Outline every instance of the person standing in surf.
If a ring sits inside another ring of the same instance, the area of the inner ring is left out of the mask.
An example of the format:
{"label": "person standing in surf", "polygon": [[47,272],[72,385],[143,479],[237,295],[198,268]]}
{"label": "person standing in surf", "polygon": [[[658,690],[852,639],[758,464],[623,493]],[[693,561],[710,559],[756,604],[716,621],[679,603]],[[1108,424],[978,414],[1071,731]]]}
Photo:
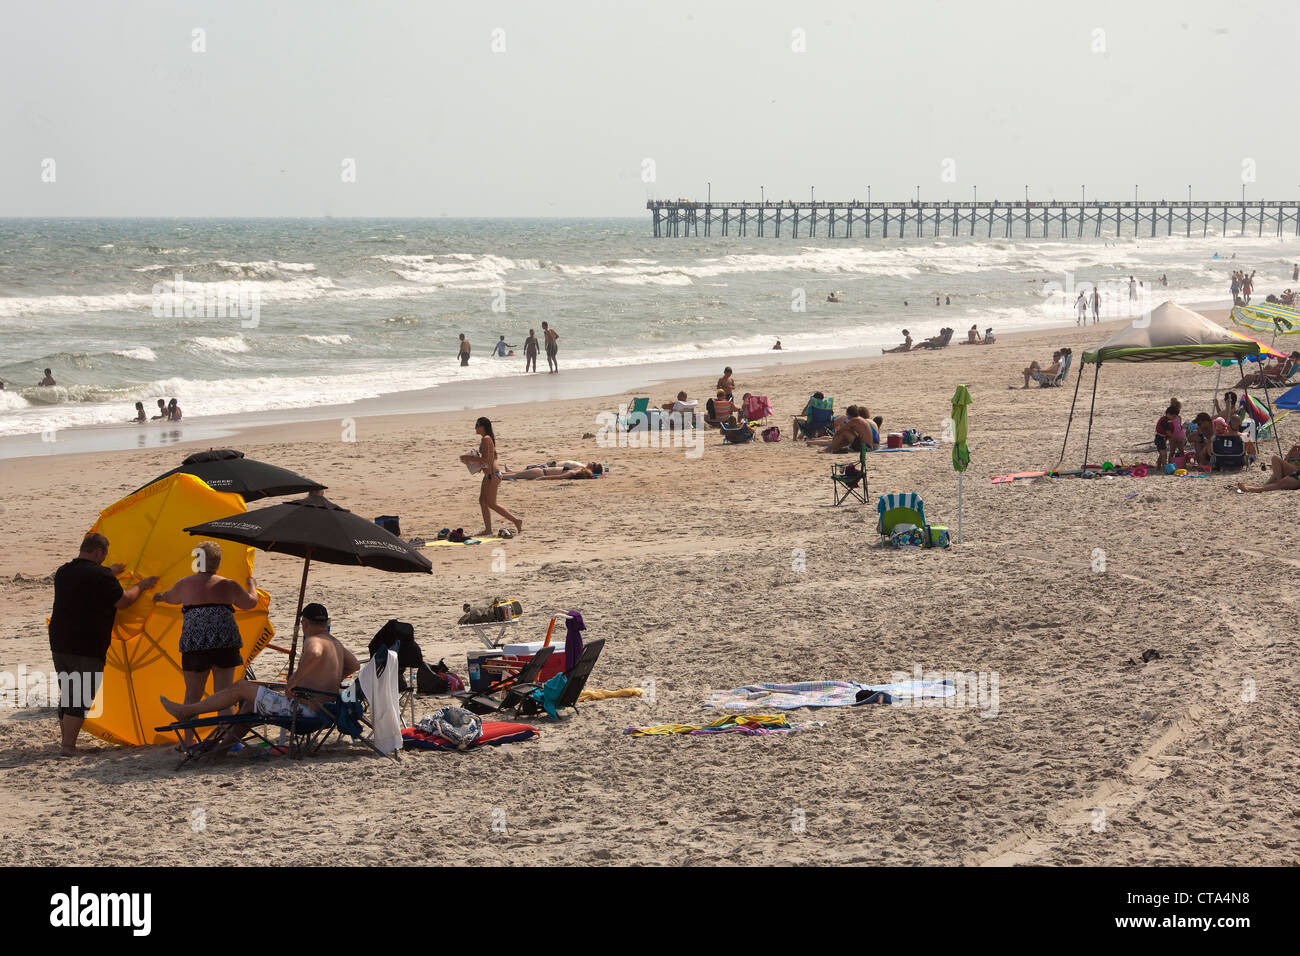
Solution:
{"label": "person standing in surf", "polygon": [[471,350],[471,346],[464,333],[459,333],[459,349],[458,356],[462,367],[468,366]]}
{"label": "person standing in surf", "polygon": [[494,511],[515,525],[517,534],[522,531],[522,521],[497,503],[497,495],[502,479],[502,473],[498,464],[492,423],[486,416],[476,419],[475,430],[480,437],[480,445],[477,453],[468,453],[459,457],[461,461],[478,467],[483,473],[479,501],[482,512],[484,528],[476,536],[483,537],[493,536],[490,513]]}
{"label": "person standing in surf", "polygon": [[558,346],[558,334],[554,329],[550,327],[546,321],[542,321],[542,327],[545,340],[545,345],[548,362],[548,371],[558,373],[558,362],[557,358]]}
{"label": "person standing in surf", "polygon": [[536,366],[539,347],[539,343],[534,330],[530,328],[528,336],[523,344],[526,361],[525,373],[531,371],[535,373],[537,370]]}

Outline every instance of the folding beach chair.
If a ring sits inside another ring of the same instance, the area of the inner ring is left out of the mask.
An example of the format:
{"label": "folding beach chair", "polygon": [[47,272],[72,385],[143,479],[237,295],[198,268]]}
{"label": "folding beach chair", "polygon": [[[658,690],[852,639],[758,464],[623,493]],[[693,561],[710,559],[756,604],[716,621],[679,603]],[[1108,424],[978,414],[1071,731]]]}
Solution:
{"label": "folding beach chair", "polygon": [[766,425],[773,414],[772,408],[767,396],[759,396],[751,394],[741,410],[742,418],[751,424],[758,425]]}
{"label": "folding beach chair", "polygon": [[618,420],[618,425],[626,431],[630,431],[639,426],[647,425],[649,420],[648,409],[650,401],[649,397],[633,398],[626,418]]}
{"label": "folding beach chair", "polygon": [[1240,434],[1215,435],[1211,441],[1212,468],[1216,471],[1238,471],[1247,466],[1247,457],[1244,440]]}
{"label": "folding beach chair", "polygon": [[832,463],[830,476],[833,483],[833,506],[837,506],[852,497],[860,501],[864,506],[867,502],[868,484],[866,473],[865,445],[860,451],[858,464],[846,463]]}
{"label": "folding beach chair", "polygon": [[1072,352],[1067,354],[1061,370],[1055,377],[1050,379],[1042,378],[1038,379],[1039,387],[1061,387],[1067,379],[1073,356]]}
{"label": "folding beach chair", "polygon": [[555,649],[554,645],[545,645],[526,663],[517,671],[503,677],[481,692],[463,691],[454,694],[464,708],[480,715],[495,713],[506,708],[510,698],[510,691],[517,685],[532,685]]}
{"label": "folding beach chair", "polygon": [[914,493],[893,492],[879,497],[877,507],[879,516],[877,530],[882,537],[889,537],[897,525],[910,524],[920,528],[925,527],[924,504],[920,496]]}
{"label": "folding beach chair", "polygon": [[[177,766],[178,770],[192,761],[225,753],[237,744],[261,743],[273,749],[283,748],[290,757],[302,757],[315,754],[335,733],[363,743],[382,755],[397,758],[396,753],[383,753],[364,733],[371,725],[365,713],[364,703],[350,689],[342,693],[295,687],[292,697],[317,708],[316,714],[295,714],[288,716],[265,716],[252,711],[175,722],[155,730],[174,733],[186,754]],[[185,731],[194,731],[199,741],[186,749],[183,744]],[[226,732],[237,728],[243,732],[228,743],[221,742]],[[287,736],[287,748],[280,741],[281,736]],[[277,735],[275,741],[267,734],[272,731]]]}
{"label": "folding beach chair", "polygon": [[[518,683],[507,692],[506,707],[524,717],[544,710],[554,718],[558,718],[558,712],[565,708],[573,708],[576,713],[578,699],[603,648],[605,640],[601,638],[586,643],[581,654],[570,670],[553,678],[544,685]],[[554,693],[556,687],[560,687],[558,694]]]}
{"label": "folding beach chair", "polygon": [[913,349],[939,349],[947,347],[950,344],[953,333],[952,329],[945,329],[942,334],[940,340],[936,342],[923,341],[915,345]]}
{"label": "folding beach chair", "polygon": [[833,398],[828,397],[820,400],[811,398],[805,408],[807,415],[807,422],[801,422],[795,418],[794,423],[796,435],[806,438],[813,438],[829,433],[831,429],[831,423],[834,417]]}
{"label": "folding beach chair", "polygon": [[714,410],[711,418],[706,415],[705,421],[707,425],[715,427],[720,427],[736,410],[734,403],[727,399],[713,399],[713,406]]}
{"label": "folding beach chair", "polygon": [[720,427],[725,444],[741,444],[753,442],[755,438],[754,431],[748,425],[740,424],[733,426],[723,423]]}

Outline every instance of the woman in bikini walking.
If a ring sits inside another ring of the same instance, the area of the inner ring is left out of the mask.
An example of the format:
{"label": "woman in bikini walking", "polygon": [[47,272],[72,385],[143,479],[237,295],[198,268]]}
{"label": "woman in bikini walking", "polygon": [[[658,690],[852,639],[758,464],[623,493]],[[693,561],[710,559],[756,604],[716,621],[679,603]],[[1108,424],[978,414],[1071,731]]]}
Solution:
{"label": "woman in bikini walking", "polygon": [[461,461],[478,465],[483,473],[479,501],[482,511],[484,527],[479,536],[492,536],[491,512],[494,511],[515,525],[517,533],[522,531],[522,521],[497,503],[497,495],[502,477],[497,461],[494,435],[491,421],[485,417],[480,417],[475,423],[475,431],[481,437],[478,453],[468,453],[461,456]]}

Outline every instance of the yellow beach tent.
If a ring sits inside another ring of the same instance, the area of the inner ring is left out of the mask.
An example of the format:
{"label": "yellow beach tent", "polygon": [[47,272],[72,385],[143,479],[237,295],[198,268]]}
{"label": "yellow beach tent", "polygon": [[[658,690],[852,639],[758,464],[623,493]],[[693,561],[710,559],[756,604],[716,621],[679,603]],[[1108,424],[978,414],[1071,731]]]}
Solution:
{"label": "yellow beach tent", "polygon": [[[106,565],[121,563],[127,567],[119,579],[125,588],[150,574],[160,577],[155,590],[141,597],[132,607],[117,612],[100,695],[83,728],[104,740],[129,746],[174,743],[173,737],[156,733],[154,729],[173,720],[158,703],[159,694],[179,701],[185,696],[179,647],[182,619],[181,607],[154,603],[152,594],[162,592],[193,571],[193,550],[199,542],[182,528],[247,510],[240,495],[215,491],[201,480],[188,474],[175,474],[153,483],[104,510],[92,529],[111,541]],[[242,658],[250,663],[272,638],[274,631],[269,619],[269,594],[259,589],[257,606],[249,611],[235,610],[235,619],[243,639]],[[223,555],[219,573],[243,584],[253,569],[254,548],[222,542]],[[236,679],[243,677],[243,667],[236,672]]]}

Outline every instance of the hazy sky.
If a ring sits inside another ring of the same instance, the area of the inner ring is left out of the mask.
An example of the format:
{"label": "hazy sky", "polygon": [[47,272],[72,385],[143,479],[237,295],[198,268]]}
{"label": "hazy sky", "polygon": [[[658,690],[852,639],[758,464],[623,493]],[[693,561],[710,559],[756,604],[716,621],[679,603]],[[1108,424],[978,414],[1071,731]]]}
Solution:
{"label": "hazy sky", "polygon": [[[807,198],[813,185],[818,199],[913,196],[993,199],[1075,197],[1086,182],[1089,198],[1171,197],[1239,198],[1245,165],[1250,199],[1300,197],[1300,154],[1293,53],[1300,17],[1295,0],[1272,2],[859,2],[597,2],[593,0],[458,3],[250,0],[139,2],[41,0],[7,6],[0,51],[0,216],[643,216],[646,198],[703,197],[711,180],[713,198]],[[195,29],[204,30],[205,52],[193,51]],[[342,181],[348,159],[355,161],[355,182]]]}

